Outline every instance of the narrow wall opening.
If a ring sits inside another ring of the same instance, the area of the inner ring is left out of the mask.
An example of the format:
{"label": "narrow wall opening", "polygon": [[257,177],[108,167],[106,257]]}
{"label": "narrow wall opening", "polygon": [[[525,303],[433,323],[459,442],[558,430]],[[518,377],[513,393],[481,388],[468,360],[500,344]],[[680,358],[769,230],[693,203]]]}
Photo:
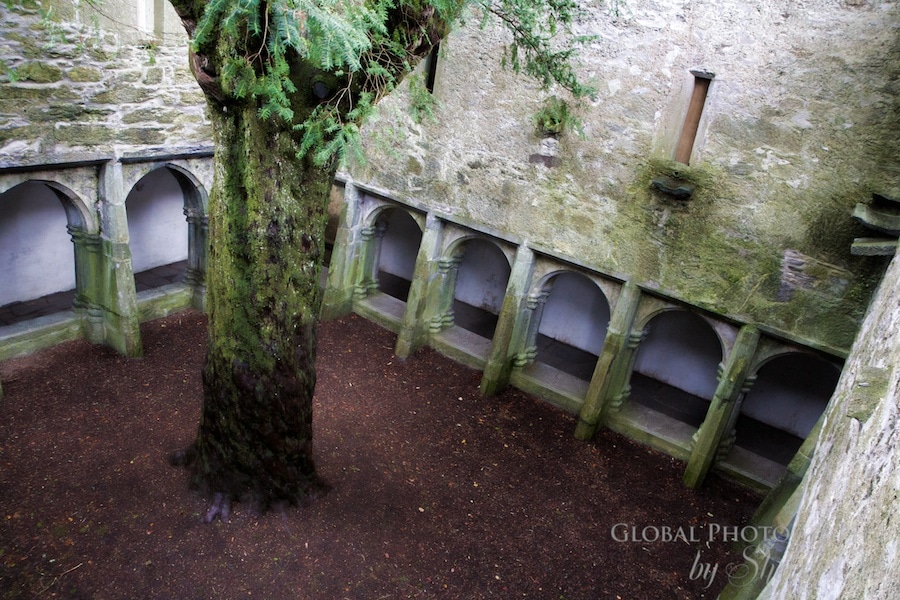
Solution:
{"label": "narrow wall opening", "polygon": [[425,85],[426,90],[430,93],[434,93],[437,73],[437,67],[440,51],[440,43],[437,43],[432,49],[428,56],[424,61]]}
{"label": "narrow wall opening", "polygon": [[547,283],[550,291],[542,310],[535,343],[537,351],[536,360],[585,381],[590,381],[605,338],[610,316],[609,304],[598,286],[588,278],[578,273],[568,272],[553,276]]}
{"label": "narrow wall opening", "polygon": [[188,264],[188,224],[185,214],[185,199],[182,187],[168,168],[158,168],[147,174],[136,183],[126,198],[126,206],[128,217],[129,242],[132,258],[136,289],[140,292],[183,281]]}
{"label": "narrow wall opening", "polygon": [[698,70],[692,70],[691,73],[694,77],[692,93],[674,155],[674,161],[685,164],[689,164],[699,128],[700,122],[706,102],[711,82],[715,75],[709,72]]}
{"label": "narrow wall opening", "polygon": [[708,322],[698,316],[683,310],[674,310],[658,314],[648,324],[646,336],[640,344],[635,360],[631,381],[631,398],[639,404],[696,428],[703,422],[716,389],[718,367],[722,360],[722,347],[718,337]]}
{"label": "narrow wall opening", "polygon": [[30,181],[21,184],[0,195],[0,299],[0,327],[71,309],[76,295],[76,275],[73,243],[67,230],[68,220],[65,208],[56,192],[42,182]]}

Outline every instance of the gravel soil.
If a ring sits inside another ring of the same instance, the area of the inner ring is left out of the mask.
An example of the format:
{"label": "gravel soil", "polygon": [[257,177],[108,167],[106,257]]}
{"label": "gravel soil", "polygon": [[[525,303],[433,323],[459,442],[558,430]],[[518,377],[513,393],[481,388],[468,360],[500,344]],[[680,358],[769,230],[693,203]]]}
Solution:
{"label": "gravel soil", "polygon": [[[713,476],[700,491],[681,485],[682,463],[604,430],[590,444],[574,439],[575,417],[512,388],[488,399],[478,393],[480,374],[425,348],[405,361],[392,355],[396,335],[354,315],[321,324],[315,415],[317,469],[333,488],[328,494],[302,505],[258,513],[237,503],[228,522],[201,523],[208,501],[188,489],[186,471],[169,466],[166,455],[191,443],[199,417],[206,322],[203,314],[190,311],[142,325],[145,357],[129,360],[104,347],[77,340],[25,357],[0,363],[4,397],[0,404],[0,598],[92,599],[358,599],[401,598],[678,599],[715,598],[740,555],[712,531],[715,526],[742,526],[761,499]],[[653,537],[665,527],[685,535],[670,541],[616,541],[624,536]]]}

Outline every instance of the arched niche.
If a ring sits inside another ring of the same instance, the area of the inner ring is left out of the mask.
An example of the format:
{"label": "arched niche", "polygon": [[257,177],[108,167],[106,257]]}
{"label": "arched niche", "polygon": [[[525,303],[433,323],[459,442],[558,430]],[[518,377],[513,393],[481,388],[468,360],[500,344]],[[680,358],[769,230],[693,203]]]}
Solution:
{"label": "arched niche", "polygon": [[406,302],[414,273],[416,260],[422,237],[422,230],[419,224],[408,211],[398,207],[389,206],[373,214],[376,233],[376,258],[374,262],[374,276],[378,283],[379,291]]}
{"label": "arched niche", "polygon": [[534,309],[537,325],[534,329],[535,339],[528,342],[536,348],[536,360],[589,382],[604,342],[610,319],[610,305],[599,286],[585,275],[572,271],[558,271],[547,276],[539,285]]}
{"label": "arched niche", "polygon": [[790,352],[770,358],[757,369],[753,383],[744,396],[735,426],[735,445],[778,463],[787,465],[824,411],[837,385],[841,370],[833,363],[808,353],[800,352]]}
{"label": "arched niche", "polygon": [[86,173],[84,169],[65,169],[57,171],[42,171],[35,173],[13,173],[0,176],[0,196],[23,184],[43,184],[57,196],[64,209],[70,226],[89,235],[98,235],[100,230],[99,217],[94,200],[98,195],[95,166]]}
{"label": "arched niche", "polygon": [[453,306],[454,324],[482,337],[491,339],[497,322],[497,317],[501,309],[511,271],[511,266],[504,252],[493,242],[481,237],[466,237],[456,242],[451,249],[452,261],[457,265],[453,289]]}
{"label": "arched niche", "polygon": [[[83,286],[76,269],[77,254],[83,252],[82,243],[97,219],[90,218],[90,210],[71,190],[53,181],[30,180],[15,186],[0,194],[0,282],[0,307],[7,307],[0,323],[5,325],[71,308],[79,288]],[[15,310],[9,309],[12,304],[20,306]],[[30,303],[25,308],[21,303]]]}
{"label": "arched niche", "polygon": [[206,250],[207,240],[206,191],[194,175],[178,165],[164,164],[155,167],[137,181],[126,196],[126,208],[128,217],[129,243],[135,275],[139,290],[184,280],[194,284],[202,284],[205,278]]}
{"label": "arched niche", "polygon": [[695,427],[699,427],[706,415],[710,401],[714,396],[718,381],[718,369],[723,360],[723,344],[716,331],[706,319],[686,310],[675,309],[658,312],[648,320],[635,357],[631,379],[631,396],[633,400]]}

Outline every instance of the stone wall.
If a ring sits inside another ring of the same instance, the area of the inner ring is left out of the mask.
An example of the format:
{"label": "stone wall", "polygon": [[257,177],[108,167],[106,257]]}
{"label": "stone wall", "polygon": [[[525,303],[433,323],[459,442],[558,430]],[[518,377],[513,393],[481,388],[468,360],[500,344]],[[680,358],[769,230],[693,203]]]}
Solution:
{"label": "stone wall", "polygon": [[[187,36],[176,28],[168,4],[154,3],[168,8],[163,16],[167,27],[143,32],[128,23],[131,16],[123,7],[101,5],[105,11],[120,10],[115,22],[96,12],[85,2],[77,9],[67,2],[26,2],[0,7],[0,164],[9,165],[70,162],[85,154],[138,152],[153,147],[177,148],[210,145],[211,130],[205,116],[205,100],[187,66]],[[106,28],[117,22],[119,31]]]}
{"label": "stone wall", "polygon": [[[856,202],[870,202],[873,191],[897,198],[900,187],[894,142],[900,135],[896,86],[899,52],[895,26],[900,16],[897,2],[834,1],[633,1],[590,4],[577,30],[597,37],[582,52],[580,72],[598,86],[598,97],[578,108],[586,136],[583,140],[570,132],[561,137],[556,159],[541,158],[542,142],[530,119],[551,92],[540,92],[532,82],[499,69],[505,35],[470,23],[444,43],[436,79],[436,120],[417,123],[408,115],[415,94],[391,97],[382,106],[380,119],[367,128],[368,163],[350,168],[353,179],[458,217],[486,224],[610,274],[635,281],[711,311],[770,326],[794,338],[833,349],[847,350],[886,260],[850,256],[851,240],[868,232],[849,217]],[[715,73],[688,168],[671,162],[697,69]],[[650,180],[661,175],[677,175],[698,188],[686,202],[655,192]]]}
{"label": "stone wall", "polygon": [[803,499],[784,560],[759,598],[773,600],[785,598],[822,600],[895,597],[896,577],[900,569],[900,519],[897,514],[900,491],[900,415],[897,402],[900,392],[900,321],[896,291],[900,285],[900,260],[894,259],[865,319],[826,415],[819,443],[807,476]]}
{"label": "stone wall", "polygon": [[[577,29],[598,37],[584,49],[581,71],[598,84],[598,97],[579,108],[586,137],[564,134],[557,147],[536,134],[530,119],[550,93],[498,67],[505,36],[471,23],[447,39],[438,68],[436,121],[415,122],[407,107],[415,95],[401,92],[383,103],[380,117],[366,129],[367,164],[349,167],[353,179],[406,201],[504,235],[621,280],[629,280],[682,301],[840,354],[849,347],[886,263],[883,259],[850,256],[851,239],[868,233],[850,218],[852,207],[877,193],[900,199],[895,141],[900,138],[898,2],[871,0],[694,0],[622,0],[592,4]],[[150,11],[136,29],[90,13],[87,3],[25,2],[0,7],[0,164],[23,178],[97,156],[116,157],[205,146],[212,140],[202,97],[186,65],[186,41],[169,16]],[[900,264],[894,261],[860,333],[826,420],[789,550],[764,598],[884,597],[898,567],[896,502],[898,493],[897,414],[900,310],[892,293],[900,283]],[[715,73],[689,167],[671,161],[694,80],[692,68]],[[650,181],[662,175],[679,178],[697,187],[688,201],[655,192]],[[125,10],[132,3],[109,0],[110,10]],[[105,235],[126,235],[122,226],[105,228]],[[48,169],[19,173],[18,168],[44,164]],[[107,180],[125,167],[113,161]],[[165,5],[140,1],[141,9]],[[88,162],[74,170],[98,170]]]}
{"label": "stone wall", "polygon": [[[891,142],[900,136],[896,84],[900,50],[892,24],[898,23],[898,3],[872,0],[713,2],[631,0],[591,4],[576,29],[594,37],[581,54],[581,72],[599,88],[597,98],[577,108],[586,138],[567,133],[557,143],[539,138],[531,119],[549,93],[498,67],[505,38],[497,29],[479,29],[474,18],[446,41],[438,64],[436,121],[413,122],[406,105],[414,95],[399,93],[382,104],[381,116],[366,129],[367,164],[350,167],[353,178],[399,197],[524,238],[533,245],[718,314],[771,327],[775,333],[840,355],[847,350],[886,261],[849,255],[851,240],[869,233],[849,216],[853,207],[877,194],[900,198],[899,176]],[[88,4],[44,1],[4,5],[0,28],[0,166],[78,161],[84,154],[122,155],[157,148],[180,149],[208,145],[211,138],[202,96],[186,65],[186,40],[167,3],[111,1],[99,14]],[[697,69],[715,74],[688,167],[671,162]],[[655,192],[651,180],[673,175],[697,187],[689,201]]]}

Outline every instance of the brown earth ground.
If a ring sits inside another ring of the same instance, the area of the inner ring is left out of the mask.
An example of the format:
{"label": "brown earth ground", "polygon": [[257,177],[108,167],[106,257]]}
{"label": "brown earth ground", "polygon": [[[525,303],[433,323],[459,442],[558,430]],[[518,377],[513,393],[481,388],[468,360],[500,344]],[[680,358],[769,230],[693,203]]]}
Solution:
{"label": "brown earth ground", "polygon": [[[760,499],[714,477],[699,491],[686,490],[679,481],[684,464],[604,430],[589,444],[573,439],[574,417],[512,388],[491,399],[478,394],[479,374],[426,348],[404,362],[393,355],[395,335],[355,315],[322,324],[315,414],[317,467],[334,488],[329,494],[305,505],[257,514],[238,503],[229,522],[201,523],[206,501],[187,489],[187,472],[168,466],[166,456],[190,443],[199,417],[201,365],[207,324],[201,313],[187,312],[143,325],[144,358],[127,360],[108,349],[78,341],[0,364],[5,397],[0,404],[0,598],[135,599],[207,599],[474,598],[623,599],[714,598],[726,582],[726,567],[741,559],[718,535],[706,544],[713,525],[743,525]],[[676,527],[701,541],[617,542],[611,532],[618,522],[639,528]],[[720,566],[710,586],[698,575],[698,563]]]}

